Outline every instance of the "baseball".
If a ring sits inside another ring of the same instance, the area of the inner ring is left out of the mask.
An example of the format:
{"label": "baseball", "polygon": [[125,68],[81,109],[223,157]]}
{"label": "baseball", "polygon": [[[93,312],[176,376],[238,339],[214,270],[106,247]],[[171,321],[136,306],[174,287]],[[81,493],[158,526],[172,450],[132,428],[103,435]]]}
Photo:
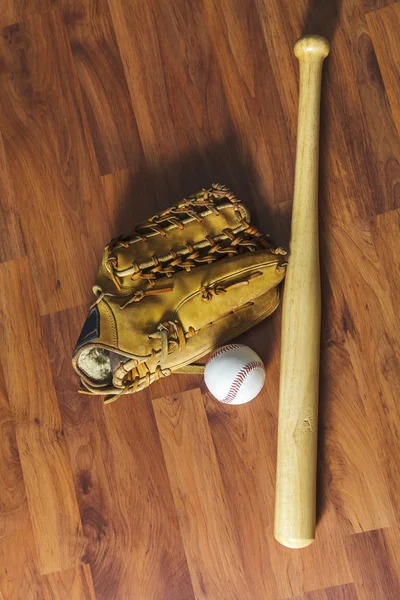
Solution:
{"label": "baseball", "polygon": [[217,400],[223,403],[238,405],[249,402],[257,396],[263,387],[265,379],[265,372],[264,365],[259,356],[250,348],[244,345],[238,344],[229,344],[218,349],[212,354],[205,367],[204,376],[205,382],[208,389]]}

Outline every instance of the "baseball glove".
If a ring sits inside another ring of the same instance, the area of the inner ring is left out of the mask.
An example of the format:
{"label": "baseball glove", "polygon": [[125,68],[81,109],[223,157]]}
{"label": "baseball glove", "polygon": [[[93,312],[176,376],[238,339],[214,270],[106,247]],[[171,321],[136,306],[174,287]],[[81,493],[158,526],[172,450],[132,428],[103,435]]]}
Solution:
{"label": "baseball glove", "polygon": [[279,304],[280,294],[278,285],[284,277],[286,268],[285,250],[272,246],[268,236],[261,233],[250,223],[249,213],[242,203],[224,186],[214,184],[211,189],[201,191],[138,225],[133,236],[116,238],[106,246],[94,288],[95,298],[73,353],[73,365],[80,377],[84,391],[108,396],[104,402],[111,402],[121,395],[141,390],[160,378],[175,373],[200,373],[204,367],[192,363],[254,325],[272,313]]}

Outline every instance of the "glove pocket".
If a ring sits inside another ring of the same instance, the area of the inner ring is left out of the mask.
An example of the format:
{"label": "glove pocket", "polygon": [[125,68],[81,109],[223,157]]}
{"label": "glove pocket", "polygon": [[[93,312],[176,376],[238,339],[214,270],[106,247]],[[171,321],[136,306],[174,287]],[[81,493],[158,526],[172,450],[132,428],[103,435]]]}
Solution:
{"label": "glove pocket", "polygon": [[173,318],[181,323],[185,331],[192,329],[197,332],[208,325],[210,325],[227,316],[251,305],[257,298],[278,285],[285,276],[285,267],[282,256],[276,255],[266,250],[219,261],[204,271],[198,281],[198,286],[192,279],[192,293],[180,295],[182,299],[178,305]]}

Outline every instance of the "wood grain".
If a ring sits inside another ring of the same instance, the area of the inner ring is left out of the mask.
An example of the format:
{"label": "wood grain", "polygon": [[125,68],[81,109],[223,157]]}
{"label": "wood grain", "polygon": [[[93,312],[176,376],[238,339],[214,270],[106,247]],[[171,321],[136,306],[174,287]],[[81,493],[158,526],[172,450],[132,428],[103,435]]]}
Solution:
{"label": "wood grain", "polygon": [[[326,181],[325,173],[332,173],[327,184],[330,188],[327,198],[327,210],[322,217],[324,229],[358,218],[367,219],[375,215],[397,207],[399,203],[398,185],[400,170],[398,158],[398,137],[393,121],[375,54],[363,13],[358,2],[353,1],[342,4],[342,14],[334,41],[338,50],[333,54],[328,76],[330,81],[327,100],[328,106],[326,114],[327,155],[330,159],[322,173],[322,182]],[[343,89],[349,79],[357,83],[346,93]],[[345,125],[352,122],[353,135],[348,136]],[[339,154],[329,149],[341,148]]]}
{"label": "wood grain", "polygon": [[244,574],[241,553],[234,522],[228,506],[224,500],[224,491],[200,390],[193,390],[179,395],[153,401],[153,403],[171,487],[179,520],[181,532],[196,598],[224,598],[241,599],[253,597],[248,588]]}
{"label": "wood grain", "polygon": [[2,369],[0,365],[0,435],[1,439],[0,450],[0,598],[16,600],[29,597],[31,590],[36,589],[39,597],[40,587],[38,568],[38,561],[29,511],[15,429],[15,422],[12,415]]}
{"label": "wood grain", "polygon": [[22,20],[27,18],[36,13],[44,12],[50,8],[51,4],[51,0],[4,0],[2,3],[2,8],[0,16],[0,26],[6,26],[14,24]]}
{"label": "wood grain", "polygon": [[[162,182],[164,198],[166,193],[173,193],[178,180],[182,180],[189,187],[196,178],[195,169],[203,169],[207,159],[206,154],[211,144],[220,142],[231,130],[220,74],[213,51],[209,33],[205,27],[201,3],[192,1],[177,0],[172,10],[168,4],[152,0],[145,3],[136,0],[129,3],[118,0],[109,4],[119,45],[147,164],[153,170],[175,161],[175,165],[170,165],[165,174],[168,180]],[[200,164],[192,164],[189,173],[185,167],[185,156],[196,148],[199,154]],[[159,28],[156,23],[163,23]]]}
{"label": "wood grain", "polygon": [[[397,6],[389,0],[361,0],[281,3],[277,0],[161,1],[4,0],[0,13],[0,156],[0,599],[9,600],[96,598],[100,600],[226,598],[326,600],[390,600],[399,596],[399,410],[397,400],[399,385],[399,170]],[[324,66],[319,193],[320,201],[322,307],[317,543],[295,553],[274,542],[273,535],[281,312],[239,338],[256,350],[267,366],[266,384],[260,396],[247,406],[231,407],[214,402],[199,376],[165,377],[142,394],[127,397],[105,409],[97,397],[80,396],[69,358],[93,297],[91,289],[103,247],[114,235],[131,232],[134,224],[214,181],[225,183],[248,205],[254,222],[284,246],[289,239],[298,107],[298,65],[291,48],[301,34],[317,32],[330,39],[331,53]]]}
{"label": "wood grain", "polygon": [[19,215],[16,209],[14,191],[11,183],[11,179],[7,161],[4,150],[3,138],[0,134],[0,210],[2,217],[0,221],[0,262],[13,259],[25,255],[25,247],[20,225]]}
{"label": "wood grain", "polygon": [[[312,30],[332,38],[335,49],[326,62],[326,74],[322,95],[324,108],[321,123],[321,143],[324,148],[320,163],[320,212],[322,229],[328,229],[338,223],[349,222],[356,218],[369,218],[379,213],[396,208],[400,202],[398,188],[399,174],[398,147],[399,143],[374,50],[361,6],[357,0],[344,3],[330,2],[322,7],[299,1],[287,16],[277,3],[260,1],[257,5],[271,57],[271,61],[280,94],[292,131],[295,123],[297,96],[292,86],[279,76],[280,68],[284,66],[286,73],[292,68],[286,50],[281,50],[282,37],[299,37],[307,15]],[[348,86],[349,80],[355,81],[358,85]],[[347,135],[349,122],[353,133]]]}
{"label": "wood grain", "polygon": [[[324,407],[323,416],[322,442],[326,459],[324,468],[329,484],[329,495],[335,509],[338,523],[337,527],[341,533],[350,533],[387,526],[394,521],[393,509],[382,468],[381,456],[370,443],[370,430],[373,425],[365,413],[355,374],[351,364],[351,356],[346,347],[345,338],[349,333],[340,334],[337,330],[327,334],[326,348],[322,352],[324,363],[322,370],[323,389],[321,397]],[[337,372],[342,373],[342,378],[337,378]],[[344,312],[344,319],[348,317],[348,312]]]}
{"label": "wood grain", "polygon": [[107,0],[89,3],[81,0],[57,0],[55,4],[62,9],[80,84],[85,109],[96,155],[99,169],[101,175],[131,166],[142,167],[143,154],[135,117],[133,112],[120,53],[111,19]]}
{"label": "wood grain", "polygon": [[[329,237],[323,236],[321,243],[323,282],[323,307],[320,406],[322,425],[320,431],[321,447],[325,460],[324,470],[329,486],[330,499],[334,505],[342,533],[351,533],[388,526],[394,520],[393,505],[389,497],[390,483],[388,487],[382,467],[382,455],[376,444],[385,446],[385,432],[377,436],[375,430],[376,414],[372,418],[364,407],[365,400],[372,410],[379,409],[380,403],[373,392],[361,391],[357,379],[360,368],[367,373],[375,366],[375,362],[366,364],[361,356],[363,349],[360,333],[364,336],[365,321],[362,315],[358,316],[362,306],[367,310],[368,302],[361,301],[371,297],[369,283],[377,274],[365,273],[366,258],[364,254],[367,249],[380,278],[384,278],[383,265],[377,259],[370,231],[371,224],[365,224],[367,247],[358,247],[359,241],[356,236],[351,247],[344,251],[342,234],[344,229],[336,230]],[[338,256],[352,256],[359,266],[355,272]],[[391,294],[378,294],[384,302],[391,303]],[[353,348],[358,348],[355,367],[352,363]],[[346,292],[351,290],[358,299],[355,303]],[[351,349],[348,345],[348,339],[355,341]],[[393,213],[386,213],[385,220]],[[350,272],[355,276],[348,280]],[[348,233],[351,240],[354,233]],[[375,318],[381,315],[381,308]]]}
{"label": "wood grain", "polygon": [[[255,4],[250,0],[232,3],[226,2],[217,3],[208,0],[204,2],[207,21],[217,56],[222,76],[229,109],[232,115],[239,138],[243,154],[247,157],[252,166],[251,184],[258,201],[251,206],[253,214],[263,223],[268,223],[277,239],[288,241],[289,227],[288,203],[292,197],[294,165],[294,145],[290,145],[289,131],[276,86],[268,86],[263,83],[272,80],[274,76],[268,55],[267,42],[264,38]],[[224,68],[229,64],[230,68]]]}
{"label": "wood grain", "polygon": [[65,28],[60,12],[56,10],[42,15],[35,14],[31,19],[5,29],[0,41],[0,53],[3,63],[1,80],[0,129],[3,135],[5,151],[30,260],[39,300],[41,314],[78,304],[89,299],[89,287],[95,274],[98,255],[108,235],[108,227],[103,206],[102,191],[96,171],[96,161],[91,141]]}
{"label": "wood grain", "polygon": [[[357,402],[346,403],[348,420],[341,424],[342,433],[348,436],[348,442],[341,447],[349,449],[351,437],[358,436],[357,429],[367,441],[369,450],[365,447],[369,460],[363,459],[363,476],[366,494],[362,494],[363,500],[370,496],[375,505],[375,509],[360,513],[357,519],[361,525],[358,531],[380,527],[394,523],[399,510],[397,494],[391,493],[393,481],[399,481],[399,467],[390,449],[391,445],[388,441],[398,439],[399,408],[396,401],[400,370],[398,360],[399,355],[397,335],[398,323],[387,280],[377,255],[369,222],[332,230],[326,237],[330,250],[328,272],[332,292],[338,305],[338,314],[342,314],[341,333],[354,375],[353,384],[347,386],[347,394],[352,393],[353,386]],[[381,472],[381,485],[370,486],[371,477],[367,470],[376,463],[374,478]],[[365,415],[365,424],[371,431],[369,437],[359,424]],[[345,493],[345,488],[341,484],[341,493]],[[339,279],[342,286],[334,285]],[[347,263],[354,264],[352,269]],[[346,263],[341,259],[346,256]]]}
{"label": "wood grain", "polygon": [[145,176],[138,171],[131,169],[125,169],[110,174],[102,178],[109,219],[113,226],[113,235],[117,235],[122,231],[128,233],[133,231],[136,224],[147,219],[152,209],[157,212],[157,202],[154,188],[149,180],[145,181]]}
{"label": "wood grain", "polygon": [[[19,600],[22,598],[29,598],[29,600],[43,600],[44,596],[42,581],[35,566],[30,562],[29,557],[25,552],[21,551],[19,555],[19,564],[15,567],[10,567],[6,569],[5,575],[2,575],[1,579],[0,600]],[[23,521],[20,525],[24,526]]]}
{"label": "wood grain", "polygon": [[294,598],[294,600],[359,600],[359,597],[357,595],[356,590],[353,584],[349,584],[347,585],[343,585],[327,588],[323,590],[318,590],[311,592],[305,593],[304,595]]}
{"label": "wood grain", "polygon": [[381,263],[385,270],[386,277],[389,284],[389,291],[394,306],[396,306],[396,300],[400,294],[400,257],[397,251],[400,241],[400,210],[396,210],[378,216],[373,223],[372,228],[376,249]]}
{"label": "wood grain", "polygon": [[[230,90],[223,86],[224,67],[218,59],[213,38],[214,31],[208,31],[201,3],[181,1],[174,3],[175,11],[168,10],[167,5],[153,1],[144,3],[125,3],[117,1],[110,5],[115,29],[125,67],[126,75],[145,155],[145,168],[131,169],[129,196],[119,196],[125,205],[118,213],[118,221],[126,223],[134,202],[140,216],[145,211],[147,216],[191,192],[204,186],[206,182],[220,181],[231,187],[250,206],[254,220],[281,240],[280,229],[287,231],[288,219],[282,228],[278,220],[274,224],[271,206],[258,200],[263,197],[258,186],[260,172],[256,171],[255,161],[258,156],[249,154],[248,139],[237,127],[232,127],[230,104],[227,99]],[[109,178],[109,186],[117,175],[113,173]],[[163,26],[158,29],[154,24],[162,20]],[[258,121],[255,110],[251,122]],[[267,176],[261,178],[266,183]]]}
{"label": "wood grain", "polygon": [[0,298],[1,334],[1,346],[8,349],[2,361],[11,411],[15,424],[15,433],[38,556],[40,572],[45,573],[78,565],[83,549],[83,537],[69,459],[56,396],[53,388],[49,360],[45,349],[40,326],[39,310],[28,259],[17,260],[0,264],[0,286],[3,291]]}
{"label": "wood grain", "polygon": [[347,551],[358,597],[362,600],[375,600],[380,597],[386,600],[396,600],[400,594],[400,580],[399,575],[400,563],[397,543],[398,529],[383,529],[358,534],[349,538],[346,543]]}
{"label": "wood grain", "polygon": [[45,600],[65,600],[69,599],[78,600],[96,600],[91,573],[89,565],[83,565],[83,566],[46,575],[42,577],[42,582],[44,590],[44,596]]}
{"label": "wood grain", "polygon": [[400,54],[397,43],[400,33],[400,4],[393,4],[380,11],[367,14],[367,21],[368,27],[377,57],[385,88],[387,94],[398,133],[400,133],[400,83],[399,79],[400,69]]}
{"label": "wood grain", "polygon": [[343,3],[343,14],[344,32],[348,40],[352,40],[350,56],[352,72],[359,91],[362,110],[362,136],[364,141],[366,154],[365,158],[372,189],[375,212],[380,213],[395,209],[400,207],[400,162],[398,157],[399,147],[399,137],[393,120],[384,85],[376,57],[375,50],[365,19],[357,3],[353,2]]}
{"label": "wood grain", "polygon": [[362,0],[362,5],[365,13],[369,13],[375,11],[377,11],[383,8],[397,3],[399,1],[397,0]]}
{"label": "wood grain", "polygon": [[[271,387],[270,396],[264,389],[261,395],[251,403],[240,408],[220,405],[209,395],[205,396],[208,421],[218,461],[224,488],[238,533],[247,584],[254,597],[272,599],[286,596],[294,591],[301,592],[301,556],[297,553],[290,557],[288,550],[281,547],[273,540],[273,519],[274,485],[276,454],[275,442],[276,438],[278,383],[271,375],[271,363],[268,373],[271,377]],[[279,355],[274,358],[274,365],[278,364]],[[262,436],[257,435],[257,431],[264,431]],[[268,400],[273,397],[273,404]]]}

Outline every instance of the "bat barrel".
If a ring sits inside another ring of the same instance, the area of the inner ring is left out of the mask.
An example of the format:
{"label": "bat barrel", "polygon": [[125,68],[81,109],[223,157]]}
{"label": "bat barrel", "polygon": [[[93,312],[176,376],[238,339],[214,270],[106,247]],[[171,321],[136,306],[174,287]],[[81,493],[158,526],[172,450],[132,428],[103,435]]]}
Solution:
{"label": "bat barrel", "polygon": [[289,261],[286,277],[282,310],[282,327],[277,469],[274,536],[279,542],[288,547],[299,548],[309,545],[315,539],[316,499],[316,482],[320,325],[321,313],[318,238],[318,169],[320,101],[322,68],[323,62],[329,51],[329,43],[321,36],[309,36],[299,40],[293,49],[300,63],[300,86],[295,178]]}

